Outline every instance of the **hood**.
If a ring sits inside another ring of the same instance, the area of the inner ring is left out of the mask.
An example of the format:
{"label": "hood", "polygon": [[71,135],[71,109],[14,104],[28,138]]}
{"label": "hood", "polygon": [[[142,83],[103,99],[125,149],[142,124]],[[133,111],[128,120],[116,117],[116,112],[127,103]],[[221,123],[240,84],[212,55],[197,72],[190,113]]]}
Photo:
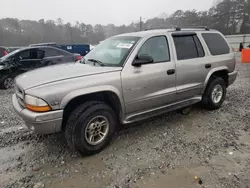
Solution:
{"label": "hood", "polygon": [[17,77],[16,80],[16,85],[20,87],[25,90],[34,87],[42,85],[59,81],[67,79],[80,77],[87,76],[95,74],[99,74],[109,72],[122,70],[122,67],[109,67],[93,66],[84,64],[76,63],[68,63],[70,64],[55,65],[37,69],[23,74]]}

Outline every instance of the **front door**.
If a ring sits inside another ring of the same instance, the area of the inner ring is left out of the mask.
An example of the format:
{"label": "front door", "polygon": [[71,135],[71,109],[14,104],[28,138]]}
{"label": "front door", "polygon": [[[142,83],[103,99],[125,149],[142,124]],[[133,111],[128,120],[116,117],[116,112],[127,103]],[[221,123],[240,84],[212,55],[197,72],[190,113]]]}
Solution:
{"label": "front door", "polygon": [[17,54],[16,53],[15,62],[18,66],[19,72],[21,73],[38,68],[41,66],[41,58],[38,57],[39,54],[38,53],[37,49],[27,49],[22,51]]}
{"label": "front door", "polygon": [[175,63],[171,60],[170,55],[168,41],[167,36],[161,35],[145,39],[137,45],[142,46],[134,50],[132,59],[141,54],[149,55],[154,59],[153,63],[141,65],[140,67],[133,66],[131,60],[127,62],[121,74],[124,99],[125,103],[126,110],[126,114],[131,114],[145,111],[149,110],[169,104],[175,101],[176,90],[175,83]]}

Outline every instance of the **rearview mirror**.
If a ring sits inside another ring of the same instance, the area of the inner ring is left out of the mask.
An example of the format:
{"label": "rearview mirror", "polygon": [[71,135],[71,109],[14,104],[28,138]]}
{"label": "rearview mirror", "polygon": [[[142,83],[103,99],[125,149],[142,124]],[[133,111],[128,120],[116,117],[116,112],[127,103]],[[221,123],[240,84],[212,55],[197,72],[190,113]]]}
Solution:
{"label": "rearview mirror", "polygon": [[138,55],[134,60],[132,64],[134,66],[140,66],[144,64],[148,64],[154,62],[153,58],[151,56],[147,55]]}

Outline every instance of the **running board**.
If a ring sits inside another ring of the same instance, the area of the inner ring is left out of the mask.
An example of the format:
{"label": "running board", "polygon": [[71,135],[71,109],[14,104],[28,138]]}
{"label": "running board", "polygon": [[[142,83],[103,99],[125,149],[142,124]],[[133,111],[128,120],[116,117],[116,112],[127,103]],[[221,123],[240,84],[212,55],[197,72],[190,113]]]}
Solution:
{"label": "running board", "polygon": [[198,97],[193,97],[193,98],[182,101],[175,103],[167,105],[153,109],[138,113],[134,114],[128,116],[124,119],[123,124],[133,123],[134,122],[139,121],[156,116],[172,111],[189,106],[199,102],[203,99],[202,98],[201,96],[196,96]]}

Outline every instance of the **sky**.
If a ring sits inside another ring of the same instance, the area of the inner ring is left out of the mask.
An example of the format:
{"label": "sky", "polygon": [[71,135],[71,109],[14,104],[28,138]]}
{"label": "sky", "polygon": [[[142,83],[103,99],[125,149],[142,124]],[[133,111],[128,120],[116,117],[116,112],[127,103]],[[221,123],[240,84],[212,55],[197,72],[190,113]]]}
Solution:
{"label": "sky", "polygon": [[65,22],[69,22],[73,24],[77,21],[87,24],[107,24],[112,23],[116,25],[129,24],[133,21],[138,22],[141,15],[144,21],[149,18],[157,17],[163,13],[170,14],[179,9],[184,10],[190,10],[194,9],[201,10],[208,10],[213,4],[215,0],[39,0],[1,0],[1,4],[0,19],[8,17],[13,18],[35,20],[43,19],[47,20],[50,19],[55,20],[60,17]]}

